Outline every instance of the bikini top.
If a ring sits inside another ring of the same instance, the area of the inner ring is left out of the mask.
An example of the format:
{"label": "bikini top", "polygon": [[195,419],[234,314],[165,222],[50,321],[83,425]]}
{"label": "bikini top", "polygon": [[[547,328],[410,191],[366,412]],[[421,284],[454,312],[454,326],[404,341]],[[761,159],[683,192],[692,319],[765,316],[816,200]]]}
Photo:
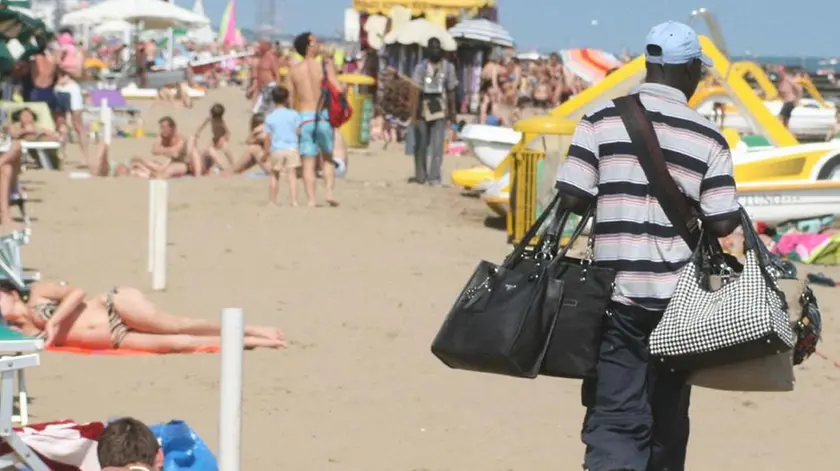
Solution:
{"label": "bikini top", "polygon": [[41,316],[45,321],[49,321],[55,313],[59,305],[58,301],[49,301],[41,303],[34,306],[35,312]]}
{"label": "bikini top", "polygon": [[[49,322],[55,313],[58,307],[59,303],[55,301],[48,301],[46,302],[40,303],[34,306],[35,312],[43,318],[45,322]],[[37,338],[45,338],[46,334],[45,330],[41,330],[41,332],[35,336]]]}

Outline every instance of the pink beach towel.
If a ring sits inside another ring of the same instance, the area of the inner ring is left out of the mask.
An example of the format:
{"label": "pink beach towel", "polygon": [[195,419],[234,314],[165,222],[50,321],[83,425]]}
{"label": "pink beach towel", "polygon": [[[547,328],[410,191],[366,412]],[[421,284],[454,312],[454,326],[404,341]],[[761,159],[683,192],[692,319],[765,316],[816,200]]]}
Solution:
{"label": "pink beach towel", "polygon": [[790,233],[782,236],[772,249],[772,252],[784,256],[789,256],[792,254],[796,254],[800,260],[806,261],[816,248],[827,242],[832,237],[826,234],[798,233]]}
{"label": "pink beach towel", "polygon": [[[97,447],[98,439],[106,426],[100,422],[93,422],[82,424],[78,424],[71,420],[61,421],[15,428],[23,442],[42,458],[44,462],[51,470],[60,471],[100,471],[97,455]],[[0,442],[0,455],[11,453],[11,448],[4,442]]]}

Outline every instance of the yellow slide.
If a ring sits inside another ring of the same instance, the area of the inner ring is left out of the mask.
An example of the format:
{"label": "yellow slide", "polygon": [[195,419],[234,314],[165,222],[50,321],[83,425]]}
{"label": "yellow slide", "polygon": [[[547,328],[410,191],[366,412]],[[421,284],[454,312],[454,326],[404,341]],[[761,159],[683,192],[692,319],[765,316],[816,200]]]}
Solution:
{"label": "yellow slide", "polygon": [[[732,97],[743,116],[747,117],[754,128],[766,137],[772,145],[779,147],[799,145],[798,141],[767,108],[745,79],[744,74],[748,72],[760,76],[751,66],[742,65],[737,73],[730,73],[730,60],[706,37],[701,35],[700,40],[703,52],[711,58],[714,63],[711,73],[727,94]],[[577,120],[585,114],[590,106],[599,101],[613,98],[627,94],[643,80],[646,68],[644,56],[640,56],[626,64],[603,79],[552,110],[549,115],[564,120]],[[509,199],[510,184],[502,188],[498,185],[485,193],[482,197],[496,212],[502,200]],[[496,171],[497,179],[509,169],[513,154],[509,154]],[[753,180],[769,177],[765,172],[759,172],[754,175],[750,172],[740,172],[738,176]],[[760,86],[769,87],[773,84],[764,74],[766,81],[757,77]],[[528,143],[524,142],[513,148],[517,150]]]}

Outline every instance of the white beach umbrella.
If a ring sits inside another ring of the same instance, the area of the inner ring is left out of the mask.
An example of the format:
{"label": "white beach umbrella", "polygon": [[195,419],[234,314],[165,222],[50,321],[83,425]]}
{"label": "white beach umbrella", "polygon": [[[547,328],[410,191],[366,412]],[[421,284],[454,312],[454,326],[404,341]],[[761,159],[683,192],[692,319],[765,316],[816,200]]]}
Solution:
{"label": "white beach umbrella", "polygon": [[513,38],[507,30],[497,23],[484,19],[477,19],[473,20],[466,20],[461,22],[449,29],[449,33],[456,39],[464,39],[488,43],[499,46],[508,47],[512,47],[514,43]]}
{"label": "white beach umbrella", "polygon": [[209,24],[208,18],[171,3],[160,0],[108,0],[93,6],[68,13],[62,19],[61,24],[74,26],[88,24],[97,24],[109,21],[123,20],[133,24],[142,22],[145,29],[189,28],[199,28]]}
{"label": "white beach umbrella", "polygon": [[423,18],[412,21],[390,32],[385,36],[384,41],[387,45],[396,43],[406,45],[416,44],[426,47],[430,38],[437,38],[440,42],[443,50],[449,51],[453,51],[457,50],[457,44],[451,34],[439,26]]}
{"label": "white beach umbrella", "polygon": [[132,24],[122,20],[116,20],[114,21],[108,21],[98,24],[91,29],[91,32],[98,35],[123,34],[132,30],[134,26]]}

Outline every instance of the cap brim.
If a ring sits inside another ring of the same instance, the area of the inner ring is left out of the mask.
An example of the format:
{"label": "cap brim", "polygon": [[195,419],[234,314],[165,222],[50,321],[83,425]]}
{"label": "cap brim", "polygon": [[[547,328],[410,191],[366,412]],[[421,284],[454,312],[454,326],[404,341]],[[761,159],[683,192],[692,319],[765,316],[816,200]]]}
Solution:
{"label": "cap brim", "polygon": [[705,54],[701,54],[699,58],[702,64],[708,67],[712,67],[715,63]]}

